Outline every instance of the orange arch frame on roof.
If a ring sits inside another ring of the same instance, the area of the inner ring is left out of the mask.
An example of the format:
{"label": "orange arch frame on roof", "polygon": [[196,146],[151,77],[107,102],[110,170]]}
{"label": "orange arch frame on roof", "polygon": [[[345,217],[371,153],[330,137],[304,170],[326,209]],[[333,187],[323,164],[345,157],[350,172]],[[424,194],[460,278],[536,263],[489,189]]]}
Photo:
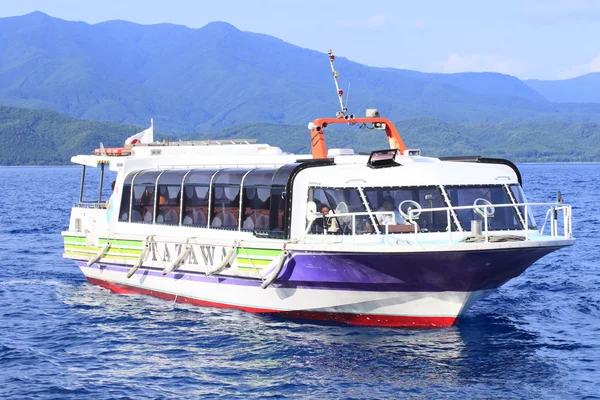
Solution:
{"label": "orange arch frame on roof", "polygon": [[385,118],[375,117],[370,117],[368,118],[357,118],[349,120],[342,118],[320,118],[313,121],[313,127],[311,130],[311,142],[313,159],[318,159],[327,158],[327,151],[326,142],[324,136],[324,128],[331,124],[360,124],[365,123],[378,124],[382,123],[391,149],[397,149],[402,155],[406,149],[406,147],[393,123],[389,120]]}

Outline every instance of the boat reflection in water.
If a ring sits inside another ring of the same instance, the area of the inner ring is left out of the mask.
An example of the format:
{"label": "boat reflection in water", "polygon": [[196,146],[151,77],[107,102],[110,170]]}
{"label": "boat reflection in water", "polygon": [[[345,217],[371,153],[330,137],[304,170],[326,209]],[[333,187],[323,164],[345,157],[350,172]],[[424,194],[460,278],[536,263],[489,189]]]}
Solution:
{"label": "boat reflection in water", "polygon": [[[268,316],[260,317],[251,314],[169,303],[146,297],[115,297],[96,287],[75,286],[60,295],[63,301],[82,314],[84,322],[78,327],[80,336],[103,337],[111,343],[104,349],[79,347],[68,351],[97,360],[103,367],[74,373],[77,380],[114,379],[118,382],[154,377],[148,384],[149,390],[175,376],[188,382],[187,388],[198,390],[198,394],[206,394],[208,384],[213,388],[243,387],[245,394],[255,389],[263,394],[280,390],[282,384],[295,382],[293,377],[301,374],[303,388],[309,388],[312,381],[317,389],[327,377],[336,377],[336,388],[343,388],[345,383],[354,388],[374,387],[374,393],[386,392],[381,385],[389,384],[405,393],[426,394],[425,381],[429,389],[438,385],[451,393],[454,387],[457,393],[468,387],[472,396],[510,388],[513,394],[520,392],[517,383],[523,376],[545,382],[558,382],[562,379],[555,367],[547,362],[548,358],[538,353],[543,344],[538,334],[518,323],[496,314],[479,313],[476,318],[467,316],[455,326],[440,330],[393,330],[382,328],[348,327],[322,322],[305,324],[284,318]],[[522,387],[524,395],[533,389]],[[479,387],[480,382],[486,382],[485,386]]]}

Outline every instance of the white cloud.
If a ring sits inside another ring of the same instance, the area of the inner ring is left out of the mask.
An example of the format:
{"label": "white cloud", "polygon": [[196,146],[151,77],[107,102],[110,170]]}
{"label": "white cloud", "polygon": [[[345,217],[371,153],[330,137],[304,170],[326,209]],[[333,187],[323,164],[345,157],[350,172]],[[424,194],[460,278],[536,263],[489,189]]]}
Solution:
{"label": "white cloud", "polygon": [[518,76],[523,74],[527,69],[526,63],[518,60],[508,59],[503,58],[495,54],[468,54],[466,55],[452,54],[446,60],[439,62],[435,69],[446,73],[469,72],[496,72]]}
{"label": "white cloud", "polygon": [[568,79],[583,75],[594,72],[600,72],[600,55],[599,55],[587,63],[582,64],[573,66],[565,69],[560,70],[557,74],[557,79]]}
{"label": "white cloud", "polygon": [[374,15],[363,19],[345,20],[340,21],[340,25],[345,28],[358,29],[376,29],[385,25],[387,21],[386,17],[384,13],[378,13]]}
{"label": "white cloud", "polygon": [[414,27],[419,30],[421,30],[425,29],[425,22],[423,19],[419,18],[414,21]]}

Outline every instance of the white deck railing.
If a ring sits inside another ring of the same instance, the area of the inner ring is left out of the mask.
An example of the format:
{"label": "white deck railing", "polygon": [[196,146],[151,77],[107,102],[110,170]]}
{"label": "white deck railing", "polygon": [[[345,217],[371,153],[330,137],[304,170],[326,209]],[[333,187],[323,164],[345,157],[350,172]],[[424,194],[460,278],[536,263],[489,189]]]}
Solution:
{"label": "white deck railing", "polygon": [[106,201],[99,202],[95,201],[81,201],[79,202],[74,202],[73,204],[73,208],[98,209],[106,209]]}
{"label": "white deck railing", "polygon": [[[549,224],[550,236],[553,239],[559,236],[559,215],[562,215],[563,238],[572,238],[572,206],[562,203],[512,203],[510,204],[502,204],[459,206],[414,209],[407,212],[409,216],[406,222],[414,227],[411,232],[402,232],[402,237],[409,233],[414,239],[415,244],[419,244],[419,239],[426,235],[440,232],[421,232],[416,217],[422,213],[445,212],[447,221],[446,231],[448,235],[448,243],[452,244],[457,232],[465,233],[461,239],[469,236],[470,229],[460,226],[456,230],[452,230],[452,222],[456,211],[478,209],[482,214],[482,236],[485,242],[489,242],[490,232],[509,232],[505,230],[490,229],[488,219],[494,215],[487,212],[491,208],[501,208],[512,207],[522,214],[519,219],[524,228],[516,231],[524,231],[524,237],[526,241],[531,239],[531,233],[530,222],[534,222],[529,217],[532,208],[547,207],[544,220],[541,229],[534,229],[536,236],[544,236],[545,227]],[[376,229],[372,232],[356,233],[356,217],[368,216],[372,221],[376,221],[378,215],[391,215],[394,222],[395,220],[394,212],[378,211],[372,212],[337,213],[325,215],[318,213],[312,214],[317,219],[337,219],[347,217],[351,217],[351,233],[347,234],[333,232],[329,232],[325,225],[323,231],[316,234],[310,232],[313,226],[314,221],[309,224],[306,230],[306,236],[310,238],[323,237],[326,242],[328,235],[343,236],[352,236],[353,243],[357,243],[356,238],[365,234],[374,234],[383,235],[385,244],[389,244],[389,236],[394,233],[389,232],[389,224],[382,224],[383,232]]]}

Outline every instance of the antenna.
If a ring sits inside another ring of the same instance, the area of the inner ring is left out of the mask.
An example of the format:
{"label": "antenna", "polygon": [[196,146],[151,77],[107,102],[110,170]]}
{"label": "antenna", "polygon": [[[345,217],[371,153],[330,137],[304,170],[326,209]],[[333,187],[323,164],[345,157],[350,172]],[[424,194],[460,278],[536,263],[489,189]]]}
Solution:
{"label": "antenna", "polygon": [[348,119],[346,116],[347,111],[347,107],[344,106],[343,99],[343,90],[341,90],[338,83],[338,79],[339,73],[335,70],[334,65],[335,55],[334,57],[332,49],[329,49],[328,52],[330,64],[336,88],[341,109],[341,111],[336,112],[336,117],[340,118],[344,118]]}

